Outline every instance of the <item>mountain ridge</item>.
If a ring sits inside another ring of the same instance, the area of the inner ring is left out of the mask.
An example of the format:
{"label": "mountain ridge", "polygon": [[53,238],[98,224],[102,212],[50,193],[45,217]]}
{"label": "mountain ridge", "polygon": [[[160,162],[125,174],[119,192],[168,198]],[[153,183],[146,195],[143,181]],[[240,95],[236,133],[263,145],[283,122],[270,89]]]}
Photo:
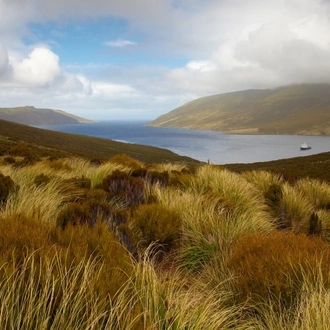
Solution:
{"label": "mountain ridge", "polygon": [[151,121],[148,125],[153,126],[164,126],[182,128],[215,130],[230,134],[286,134],[309,135],[330,135],[330,84],[296,84],[272,89],[252,89],[202,97],[187,103]]}
{"label": "mountain ridge", "polygon": [[23,107],[4,108],[0,108],[0,119],[26,125],[31,125],[35,126],[42,125],[65,124],[90,123],[94,122],[92,120],[86,119],[66,112],[62,110],[55,109],[41,108],[36,108],[33,106],[21,106]]}

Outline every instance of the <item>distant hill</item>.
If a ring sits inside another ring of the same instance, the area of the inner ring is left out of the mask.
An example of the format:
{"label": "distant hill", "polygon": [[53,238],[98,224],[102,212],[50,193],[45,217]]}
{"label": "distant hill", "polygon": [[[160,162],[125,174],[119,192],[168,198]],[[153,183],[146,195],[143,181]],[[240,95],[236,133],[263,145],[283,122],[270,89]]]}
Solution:
{"label": "distant hill", "polygon": [[181,106],[149,123],[150,126],[162,126],[183,128],[215,130],[230,134],[290,134],[313,135],[330,135],[330,84],[300,84],[272,89],[259,90],[257,89],[234,92],[200,98]]}
{"label": "distant hill", "polygon": [[113,141],[112,140],[80,135],[59,132],[42,129],[11,122],[0,119],[0,155],[10,154],[12,149],[27,150],[31,151],[28,153],[34,154],[40,157],[62,157],[79,156],[88,159],[92,159],[96,158],[102,160],[110,158],[117,154],[125,154],[135,159],[145,162],[153,163],[170,162],[191,163],[198,164],[200,162],[189,157],[178,155],[171,151],[165,149],[149,146]]}
{"label": "distant hill", "polygon": [[93,122],[91,120],[85,119],[68,113],[61,110],[57,110],[40,108],[36,108],[32,106],[23,106],[25,107],[5,108],[0,108],[0,119],[10,121],[27,125],[43,125],[64,124],[87,123]]}

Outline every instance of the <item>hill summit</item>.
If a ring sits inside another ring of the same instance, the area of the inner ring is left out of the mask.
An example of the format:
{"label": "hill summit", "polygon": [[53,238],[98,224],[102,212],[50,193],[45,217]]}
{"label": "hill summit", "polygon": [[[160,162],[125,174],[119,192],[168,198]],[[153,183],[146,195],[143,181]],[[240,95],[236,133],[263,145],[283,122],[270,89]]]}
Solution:
{"label": "hill summit", "polygon": [[25,107],[4,108],[0,108],[0,119],[27,125],[35,125],[33,126],[42,125],[65,124],[87,123],[91,123],[93,121],[73,115],[61,110],[57,110],[42,108],[36,108],[32,106],[23,106]]}
{"label": "hill summit", "polygon": [[330,84],[298,84],[272,89],[256,89],[240,91],[204,97],[194,100],[179,107],[149,123],[150,126],[162,126],[182,128],[215,130],[230,134],[281,134],[316,135],[330,135]]}

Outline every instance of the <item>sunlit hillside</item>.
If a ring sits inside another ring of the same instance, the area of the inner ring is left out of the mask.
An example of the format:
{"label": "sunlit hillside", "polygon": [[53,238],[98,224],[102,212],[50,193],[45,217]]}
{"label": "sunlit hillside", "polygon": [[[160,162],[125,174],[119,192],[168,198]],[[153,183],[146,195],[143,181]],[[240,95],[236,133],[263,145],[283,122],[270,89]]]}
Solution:
{"label": "sunlit hillside", "polygon": [[36,108],[32,106],[22,106],[24,107],[4,108],[0,108],[0,119],[14,122],[27,125],[42,125],[65,124],[90,123],[93,121],[80,117],[76,116],[61,110],[48,109],[44,109]]}
{"label": "sunlit hillside", "polygon": [[215,130],[231,134],[291,134],[314,135],[330,135],[330,84],[297,84],[274,89],[254,90],[247,90],[204,97],[194,100],[175,109],[151,122],[150,125],[155,126],[179,127],[184,128]]}

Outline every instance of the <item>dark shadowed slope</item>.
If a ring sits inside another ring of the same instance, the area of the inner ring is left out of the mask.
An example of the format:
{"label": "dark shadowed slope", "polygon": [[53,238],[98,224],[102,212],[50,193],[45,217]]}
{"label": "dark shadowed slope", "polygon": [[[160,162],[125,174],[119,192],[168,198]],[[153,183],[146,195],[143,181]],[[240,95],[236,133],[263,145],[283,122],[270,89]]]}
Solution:
{"label": "dark shadowed slope", "polygon": [[133,158],[146,162],[176,162],[199,163],[188,157],[180,156],[168,150],[149,146],[123,143],[111,140],[79,135],[58,132],[41,129],[6,121],[0,119],[0,132],[1,146],[3,153],[14,143],[26,143],[35,149],[39,149],[39,153],[43,155],[51,154],[54,155],[76,155],[91,159],[94,158],[107,159],[119,153],[124,153]]}

